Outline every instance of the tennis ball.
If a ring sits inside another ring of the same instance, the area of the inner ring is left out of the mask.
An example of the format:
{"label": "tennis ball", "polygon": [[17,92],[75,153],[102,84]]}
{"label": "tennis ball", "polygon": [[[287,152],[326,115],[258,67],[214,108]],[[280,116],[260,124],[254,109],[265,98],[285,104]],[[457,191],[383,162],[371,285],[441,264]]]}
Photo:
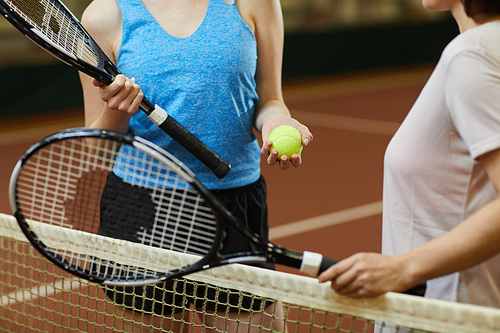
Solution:
{"label": "tennis ball", "polygon": [[270,134],[268,140],[273,143],[270,149],[271,151],[275,149],[278,151],[278,160],[285,154],[290,160],[293,154],[300,154],[303,147],[302,142],[302,138],[300,132],[295,128],[291,126],[286,125],[282,125],[275,128]]}

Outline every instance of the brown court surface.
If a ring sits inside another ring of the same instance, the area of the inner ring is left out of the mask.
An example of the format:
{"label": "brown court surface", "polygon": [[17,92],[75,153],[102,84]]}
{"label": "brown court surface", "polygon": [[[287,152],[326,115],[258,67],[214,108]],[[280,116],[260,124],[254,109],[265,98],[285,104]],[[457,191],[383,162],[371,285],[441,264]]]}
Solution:
{"label": "brown court surface", "polygon": [[[262,171],[267,180],[271,239],[278,244],[299,250],[315,251],[339,259],[359,251],[380,251],[383,162],[384,151],[391,137],[411,107],[429,76],[432,67],[421,67],[409,69],[367,73],[285,83],[284,88],[285,99],[294,117],[308,126],[314,135],[314,141],[303,152],[304,163],[300,168],[283,171],[276,166],[267,166],[263,157]],[[18,119],[2,119],[0,123],[0,213],[11,213],[8,197],[8,186],[10,175],[18,159],[31,145],[44,136],[65,128],[83,126],[83,110],[71,110],[64,112],[57,112]]]}

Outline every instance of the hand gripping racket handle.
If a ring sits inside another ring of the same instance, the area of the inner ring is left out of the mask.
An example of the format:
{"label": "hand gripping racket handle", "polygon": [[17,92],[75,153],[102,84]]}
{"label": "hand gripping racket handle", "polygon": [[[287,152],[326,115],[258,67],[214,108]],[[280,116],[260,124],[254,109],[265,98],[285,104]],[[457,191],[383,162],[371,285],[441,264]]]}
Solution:
{"label": "hand gripping racket handle", "polygon": [[[319,275],[333,265],[339,262],[338,260],[332,259],[324,256],[320,254],[306,251],[304,251],[302,265],[300,268],[300,270],[311,275],[315,276]],[[427,286],[425,282],[404,292],[404,294],[419,296],[424,296]]]}

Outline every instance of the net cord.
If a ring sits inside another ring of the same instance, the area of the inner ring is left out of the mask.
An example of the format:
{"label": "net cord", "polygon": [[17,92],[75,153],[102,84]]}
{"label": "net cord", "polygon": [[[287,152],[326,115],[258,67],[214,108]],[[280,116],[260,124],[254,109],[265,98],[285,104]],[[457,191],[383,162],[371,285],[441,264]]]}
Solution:
{"label": "net cord", "polygon": [[[500,309],[428,299],[396,293],[388,293],[377,298],[356,300],[338,295],[330,288],[329,284],[321,284],[313,278],[237,264],[234,264],[192,274],[186,278],[223,287],[232,288],[266,297],[271,297],[287,303],[299,304],[326,311],[348,314],[378,321],[390,322],[399,325],[436,332],[498,332],[500,328]],[[28,241],[20,229],[15,218],[6,214],[0,214],[0,223],[1,237],[8,238],[24,242]],[[164,255],[164,250],[150,252],[147,267],[153,269],[160,269],[164,263],[160,260]],[[196,256],[175,253],[180,263],[184,263],[196,260]],[[119,259],[136,261],[145,259],[131,257]],[[105,239],[102,241],[109,245],[119,241]],[[67,230],[63,232],[76,232],[73,230]],[[131,245],[141,247],[138,243]]]}

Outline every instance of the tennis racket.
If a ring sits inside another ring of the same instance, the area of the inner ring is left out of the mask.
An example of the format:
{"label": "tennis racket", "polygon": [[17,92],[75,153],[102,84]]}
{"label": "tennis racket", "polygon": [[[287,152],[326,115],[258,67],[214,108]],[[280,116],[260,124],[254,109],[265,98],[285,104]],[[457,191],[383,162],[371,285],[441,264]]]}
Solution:
{"label": "tennis racket", "polygon": [[[314,277],[338,261],[311,252],[299,252],[273,244],[253,232],[235,218],[209,190],[205,189],[192,172],[168,152],[142,138],[111,131],[92,129],[71,129],[51,135],[31,147],[19,161],[12,174],[10,185],[10,197],[12,209],[21,228],[36,249],[58,266],[84,279],[107,285],[145,285],[232,263],[276,263],[299,269]],[[226,235],[231,233],[251,245],[252,251],[243,253],[231,253],[226,246]],[[423,295],[425,285],[408,292]]]}
{"label": "tennis racket", "polygon": [[[116,75],[120,74],[119,70],[100,48],[71,12],[59,0],[0,0],[0,11],[4,17],[27,37],[42,48],[63,62],[100,81],[107,85],[112,83]],[[225,161],[204,144],[160,107],[153,104],[145,98],[141,102],[140,108],[153,122],[213,171],[217,177],[222,178],[229,173],[231,167],[229,162]]]}

